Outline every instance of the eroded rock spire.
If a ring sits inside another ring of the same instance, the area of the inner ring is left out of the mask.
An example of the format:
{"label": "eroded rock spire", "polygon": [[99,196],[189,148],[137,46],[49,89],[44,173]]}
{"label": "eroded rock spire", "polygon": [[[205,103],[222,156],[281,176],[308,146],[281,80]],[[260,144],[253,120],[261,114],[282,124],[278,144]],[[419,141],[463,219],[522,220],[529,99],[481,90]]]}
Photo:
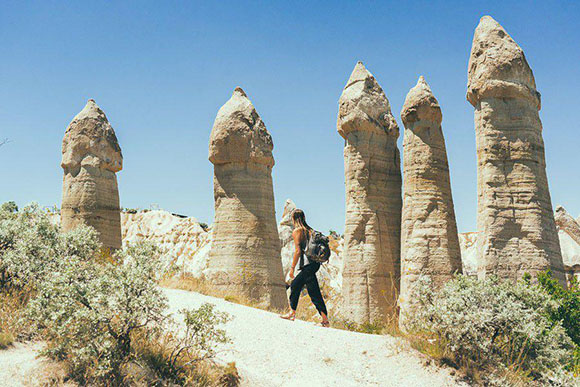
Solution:
{"label": "eroded rock spire", "polygon": [[114,131],[107,119],[105,114],[91,98],[82,111],[76,115],[68,127],[63,140],[61,166],[64,170],[62,203],[61,210],[61,223],[63,231],[69,231],[81,223],[94,227],[98,232],[104,248],[117,249],[121,247],[120,204],[116,175],[123,167],[123,157]]}
{"label": "eroded rock spire", "polygon": [[442,118],[441,107],[422,75],[416,85],[408,93],[400,116],[405,126],[403,149],[403,166],[404,186],[401,240],[401,289],[399,298],[400,312],[400,326],[404,329],[409,316],[414,312],[415,288],[420,277],[424,276],[429,278],[434,288],[438,289],[456,273],[461,273],[461,255],[450,182],[449,168],[444,137],[441,126]]}
{"label": "eroded rock spire", "polygon": [[478,272],[480,276],[491,274],[515,280],[528,273],[533,276],[538,272],[551,268],[553,273],[561,282],[565,283],[559,242],[556,229],[547,179],[542,127],[538,112],[541,105],[533,74],[522,50],[501,25],[489,16],[484,16],[475,31],[469,64],[467,99],[475,108],[475,122],[478,165],[478,204],[477,225],[479,234],[477,250],[480,261]]}
{"label": "eroded rock spire", "polygon": [[340,97],[337,124],[338,133],[345,139],[344,156],[346,192],[346,210],[343,283],[344,311],[346,317],[358,323],[377,321],[382,321],[395,306],[399,285],[400,261],[401,180],[400,157],[396,142],[399,135],[398,126],[392,114],[388,99],[373,75],[358,61]]}
{"label": "eroded rock spire", "polygon": [[276,221],[272,180],[271,174],[274,163],[272,139],[259,115],[243,90],[238,87],[228,101],[219,110],[212,129],[209,146],[209,159],[214,165],[214,182],[215,218],[209,264],[205,275],[219,290],[238,291],[251,298],[263,301],[267,306],[281,309],[287,306],[280,254],[280,244]]}

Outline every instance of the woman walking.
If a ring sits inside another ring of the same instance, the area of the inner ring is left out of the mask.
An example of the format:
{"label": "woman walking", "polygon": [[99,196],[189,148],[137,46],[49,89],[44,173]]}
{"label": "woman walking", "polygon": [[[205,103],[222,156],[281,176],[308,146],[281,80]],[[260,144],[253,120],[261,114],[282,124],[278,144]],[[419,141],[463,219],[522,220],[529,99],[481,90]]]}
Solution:
{"label": "woman walking", "polygon": [[[302,210],[297,209],[292,212],[292,217],[294,229],[292,234],[295,246],[295,250],[289,275],[292,282],[290,286],[291,292],[289,298],[291,311],[279,317],[294,321],[300,294],[305,285],[309,295],[314,305],[322,318],[321,326],[325,327],[329,327],[329,323],[327,315],[327,311],[320,289],[316,274],[319,269],[321,264],[317,262],[310,261],[304,253],[309,238],[313,230],[306,222],[305,215]],[[294,277],[295,268],[298,264],[299,273]]]}

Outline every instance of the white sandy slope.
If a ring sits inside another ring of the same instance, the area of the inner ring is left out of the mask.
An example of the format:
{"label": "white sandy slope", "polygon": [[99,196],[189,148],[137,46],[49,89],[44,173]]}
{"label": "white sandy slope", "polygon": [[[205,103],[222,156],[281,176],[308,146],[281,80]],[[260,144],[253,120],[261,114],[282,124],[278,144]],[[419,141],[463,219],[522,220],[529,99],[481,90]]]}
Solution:
{"label": "white sandy slope", "polygon": [[217,310],[229,313],[234,319],[225,325],[225,330],[232,340],[231,344],[221,347],[217,359],[223,363],[234,361],[243,379],[243,385],[250,386],[447,386],[463,385],[450,375],[450,371],[433,365],[425,366],[422,356],[410,348],[405,341],[388,336],[371,335],[321,327],[302,321],[286,321],[272,313],[232,303],[219,299],[181,290],[165,289],[173,314],[184,308],[196,308],[206,302],[216,305]]}
{"label": "white sandy slope", "polygon": [[43,347],[42,343],[37,342],[35,343],[16,343],[12,346],[6,349],[0,351],[0,386],[5,387],[36,386],[44,385],[46,381],[42,374],[42,370],[49,361],[44,358],[37,356]]}
{"label": "white sandy slope", "polygon": [[[388,336],[372,335],[319,327],[312,323],[297,320],[293,322],[280,319],[276,314],[228,302],[220,299],[182,290],[164,289],[170,305],[170,312],[179,320],[178,310],[185,308],[196,308],[207,302],[214,304],[217,310],[226,312],[234,318],[223,327],[233,342],[218,348],[218,362],[225,363],[234,361],[242,377],[242,385],[255,387],[292,386],[426,386],[431,387],[465,385],[450,374],[450,370],[427,364],[424,357],[410,348],[405,341]],[[43,344],[17,344],[12,348],[0,351],[0,386],[24,386],[39,385],[37,376],[46,361],[37,356]]]}

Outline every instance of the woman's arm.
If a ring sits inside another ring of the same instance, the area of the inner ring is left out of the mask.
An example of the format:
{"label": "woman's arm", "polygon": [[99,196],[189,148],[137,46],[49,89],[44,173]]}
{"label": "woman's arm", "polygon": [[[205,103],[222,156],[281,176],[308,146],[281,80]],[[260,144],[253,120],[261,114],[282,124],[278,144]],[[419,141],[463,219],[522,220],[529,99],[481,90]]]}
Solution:
{"label": "woman's arm", "polygon": [[294,242],[295,247],[295,251],[293,257],[292,264],[290,270],[289,276],[292,280],[294,277],[294,272],[295,268],[298,263],[299,259],[302,254],[302,250],[301,245],[303,231],[302,230],[297,228],[293,231],[292,235]]}

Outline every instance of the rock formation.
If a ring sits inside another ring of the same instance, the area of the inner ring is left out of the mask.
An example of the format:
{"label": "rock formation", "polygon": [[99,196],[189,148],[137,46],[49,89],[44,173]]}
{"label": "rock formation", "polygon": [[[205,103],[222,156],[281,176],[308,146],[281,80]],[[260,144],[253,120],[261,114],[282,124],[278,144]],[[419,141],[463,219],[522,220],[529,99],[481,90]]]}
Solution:
{"label": "rock formation", "polygon": [[461,273],[461,256],[450,182],[449,169],[444,138],[441,127],[442,117],[440,105],[422,76],[417,84],[407,95],[401,114],[402,120],[405,126],[403,149],[403,165],[404,187],[401,240],[401,288],[399,300],[400,310],[400,324],[403,328],[407,317],[413,310],[414,286],[421,275],[430,278],[436,290],[457,272]]}
{"label": "rock formation", "polygon": [[344,313],[346,317],[358,323],[383,320],[396,304],[400,269],[400,231],[402,207],[400,157],[396,142],[399,135],[398,126],[392,114],[389,102],[382,89],[372,74],[368,72],[362,63],[358,61],[340,97],[337,125],[338,132],[345,140],[344,157],[346,188],[346,213],[344,251],[343,291],[344,299]]}
{"label": "rock formation", "polygon": [[519,279],[527,272],[531,274],[551,268],[557,278],[564,283],[563,265],[548,185],[541,122],[539,117],[540,95],[536,90],[534,77],[522,50],[501,26],[489,16],[484,16],[475,31],[469,63],[467,100],[475,107],[476,144],[478,161],[478,204],[477,225],[479,234],[477,251],[480,257],[479,276],[493,273],[503,278]]}
{"label": "rock formation", "polygon": [[574,276],[578,280],[580,280],[580,222],[576,220],[561,206],[557,206],[555,214],[555,221],[558,229],[558,233],[561,249],[564,267],[567,279],[569,282]]}
{"label": "rock formation", "polygon": [[66,232],[83,223],[93,227],[97,230],[104,248],[113,250],[121,247],[120,203],[116,175],[122,168],[122,154],[114,131],[107,119],[106,115],[91,98],[80,113],[76,115],[68,127],[63,140],[61,166],[64,171],[62,204],[61,208],[62,230]]}
{"label": "rock formation", "polygon": [[288,305],[285,294],[280,253],[280,242],[276,223],[272,179],[271,174],[274,163],[272,139],[256,110],[241,88],[236,88],[231,98],[218,112],[211,134],[209,148],[209,159],[214,165],[214,182],[215,218],[209,264],[205,275],[218,288],[230,291],[241,292],[249,297],[263,301],[268,307],[283,308]]}

